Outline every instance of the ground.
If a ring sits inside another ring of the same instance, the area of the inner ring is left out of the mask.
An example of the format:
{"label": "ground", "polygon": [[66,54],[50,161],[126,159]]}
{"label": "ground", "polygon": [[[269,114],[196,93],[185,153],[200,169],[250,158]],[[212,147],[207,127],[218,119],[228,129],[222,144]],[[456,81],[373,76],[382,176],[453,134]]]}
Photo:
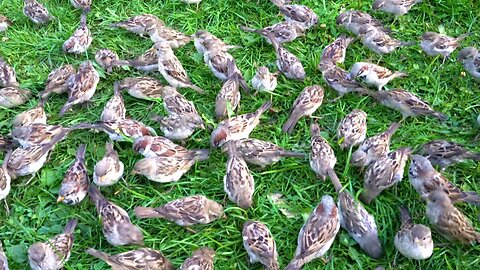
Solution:
{"label": "ground", "polygon": [[[107,198],[126,209],[145,233],[145,246],[161,250],[177,267],[199,246],[208,246],[216,250],[216,269],[262,269],[259,264],[251,265],[242,244],[241,225],[248,220],[259,220],[268,225],[275,238],[282,268],[288,263],[295,251],[298,232],[309,213],[326,193],[336,198],[332,183],[316,179],[306,160],[287,159],[264,169],[251,166],[255,181],[254,207],[244,211],[228,200],[223,190],[226,156],[216,149],[212,150],[210,160],[196,164],[178,183],[157,184],[139,176],[129,175],[134,163],[142,157],[133,152],[131,143],[114,143],[126,168],[123,181],[102,191]],[[228,43],[243,46],[231,52],[247,80],[251,79],[257,66],[267,65],[272,71],[275,67],[275,55],[271,46],[257,35],[243,32],[237,26],[263,27],[283,20],[277,9],[270,1],[203,1],[197,9],[178,0],[160,1],[117,1],[95,0],[87,21],[95,39],[87,53],[77,56],[62,54],[61,46],[79,24],[80,11],[74,9],[67,0],[42,0],[57,19],[47,26],[37,27],[23,15],[21,1],[5,0],[0,3],[0,11],[16,23],[5,33],[1,33],[0,56],[15,67],[21,86],[31,90],[35,96],[42,90],[48,73],[62,64],[69,63],[77,66],[83,60],[92,59],[99,48],[108,48],[117,52],[121,58],[130,58],[141,53],[152,45],[150,41],[120,29],[110,29],[109,24],[137,14],[152,13],[164,20],[168,26],[192,35],[197,29],[206,29]],[[37,241],[43,241],[60,232],[69,219],[76,217],[79,221],[71,257],[64,269],[107,269],[106,264],[85,253],[85,249],[92,247],[110,253],[119,253],[135,247],[113,247],[105,241],[94,205],[87,199],[74,208],[55,202],[63,174],[73,161],[77,145],[87,143],[87,165],[91,174],[95,162],[102,157],[107,136],[103,133],[73,132],[55,148],[48,163],[27,186],[22,185],[27,179],[16,179],[7,200],[12,213],[0,212],[0,236],[12,269],[27,269],[27,247]],[[286,148],[309,153],[309,119],[301,119],[291,137],[280,132],[294,99],[305,86],[319,84],[325,88],[326,100],[336,98],[336,93],[326,86],[317,67],[322,49],[344,31],[335,25],[335,18],[342,10],[357,9],[369,12],[393,29],[393,35],[404,41],[417,41],[424,31],[436,31],[455,36],[468,32],[473,33],[463,42],[464,46],[479,46],[478,5],[469,0],[449,1],[425,1],[417,5],[405,16],[396,19],[388,14],[371,11],[371,1],[299,1],[315,10],[320,19],[319,25],[286,47],[300,58],[308,74],[304,82],[289,80],[280,75],[279,85],[273,97],[273,111],[266,114],[250,137],[272,141]],[[453,140],[479,150],[473,140],[479,131],[475,120],[479,112],[478,83],[464,73],[461,65],[455,61],[457,51],[443,66],[441,59],[428,57],[421,50],[418,44],[397,50],[383,58],[368,50],[357,41],[348,48],[344,68],[348,69],[354,62],[368,60],[395,70],[407,71],[410,76],[392,82],[387,88],[404,88],[417,94],[450,118],[443,124],[432,118],[419,117],[405,120],[392,140],[392,149],[404,146],[417,147],[433,138]],[[386,191],[367,208],[376,218],[385,255],[381,260],[376,261],[366,256],[344,230],[340,231],[332,247],[326,254],[332,258],[326,265],[320,260],[308,264],[303,269],[373,269],[378,266],[403,269],[472,269],[480,265],[480,247],[451,244],[435,248],[433,256],[427,260],[419,262],[407,259],[398,253],[393,246],[393,238],[399,227],[398,205],[409,206],[415,222],[426,224],[425,205],[412,188],[405,171],[404,181]],[[368,112],[368,135],[372,136],[386,129],[392,122],[401,120],[400,114],[375,103],[369,98],[350,94],[335,103],[325,102],[316,112],[323,136],[330,142],[338,158],[336,170],[346,188],[358,196],[364,178],[357,169],[349,166],[350,152],[341,150],[335,137],[339,121],[355,107]],[[163,220],[139,220],[132,216],[134,206],[158,206],[174,199],[193,194],[202,194],[224,204],[228,218],[208,225],[195,226],[196,234]],[[187,89],[180,90],[194,103],[209,127],[206,131],[197,131],[185,144],[190,148],[209,148],[209,133],[216,124],[214,117],[214,99],[222,83],[212,75],[191,43],[175,52],[195,84],[206,90],[207,94],[202,95]],[[121,78],[145,75],[135,70],[117,69],[110,75],[101,71],[101,79],[91,105],[87,107],[76,106],[62,118],[57,113],[66,100],[64,95],[53,96],[46,105],[50,123],[68,126],[82,122],[92,122],[98,119],[103,106],[113,93],[113,83]],[[477,179],[480,175],[479,167],[471,161],[447,169],[445,175],[465,190],[480,192]],[[127,114],[159,130],[157,124],[150,120],[150,113],[165,114],[162,105],[139,100],[125,94]],[[37,104],[33,98],[25,104],[13,109],[1,109],[0,124],[2,136],[10,132],[12,116]],[[240,113],[250,112],[269,99],[271,95],[242,95]],[[457,206],[479,227],[477,208],[465,204]],[[282,207],[274,204],[269,194],[282,193],[288,206]],[[296,215],[288,219],[281,211],[284,207]],[[434,243],[448,243],[442,238],[434,232]],[[151,73],[152,77],[161,78],[159,74]]]}

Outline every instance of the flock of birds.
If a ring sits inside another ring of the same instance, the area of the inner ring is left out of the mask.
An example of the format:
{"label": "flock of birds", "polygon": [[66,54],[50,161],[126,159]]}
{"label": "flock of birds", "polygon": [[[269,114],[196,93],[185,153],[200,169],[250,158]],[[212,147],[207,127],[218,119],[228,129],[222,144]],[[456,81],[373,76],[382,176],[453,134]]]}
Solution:
{"label": "flock of birds", "polygon": [[[133,142],[133,150],[145,157],[134,165],[133,172],[156,182],[177,182],[195,163],[208,159],[209,149],[187,149],[173,141],[185,141],[198,129],[205,129],[205,124],[192,102],[178,92],[176,88],[189,88],[201,93],[205,91],[193,84],[173,51],[193,40],[209,69],[224,83],[215,100],[215,113],[220,122],[211,134],[211,147],[221,147],[228,156],[224,181],[224,189],[230,200],[245,210],[253,205],[254,179],[247,164],[265,167],[285,157],[305,158],[305,154],[286,150],[272,143],[248,137],[272,105],[271,101],[266,102],[254,112],[235,115],[241,96],[240,88],[248,94],[252,92],[229,50],[239,47],[227,44],[209,32],[200,30],[189,36],[170,28],[154,15],[142,14],[111,25],[141,35],[148,35],[154,44],[152,48],[134,59],[120,60],[116,53],[108,49],[100,49],[94,59],[110,74],[117,66],[130,66],[145,72],[158,71],[169,85],[150,77],[126,78],[114,84],[114,94],[105,106],[98,122],[77,124],[71,127],[47,124],[47,117],[43,106],[51,94],[68,93],[68,100],[58,114],[63,115],[77,105],[89,101],[95,93],[100,78],[91,61],[83,61],[76,70],[72,65],[61,66],[50,73],[36,107],[21,113],[13,119],[13,129],[7,137],[1,137],[0,146],[6,153],[0,172],[0,199],[6,199],[10,191],[11,180],[22,176],[35,175],[45,164],[53,147],[75,129],[91,129],[106,132],[111,140]],[[402,180],[407,160],[412,160],[408,173],[412,186],[426,202],[426,214],[432,227],[447,239],[467,244],[480,241],[480,235],[454,203],[465,202],[480,206],[480,196],[474,192],[461,190],[432,166],[439,165],[442,169],[466,159],[480,160],[480,155],[452,142],[437,140],[425,144],[417,155],[408,147],[390,150],[390,140],[401,124],[394,123],[384,132],[366,139],[367,113],[356,108],[339,123],[337,135],[341,149],[359,148],[351,155],[351,165],[364,169],[364,188],[359,198],[367,205],[384,191]],[[404,117],[426,115],[445,121],[447,116],[434,110],[417,95],[402,89],[385,90],[384,86],[394,79],[409,74],[391,70],[369,62],[356,62],[348,72],[336,64],[344,61],[347,47],[358,38],[367,47],[380,55],[414,43],[396,40],[382,23],[364,12],[352,10],[340,13],[336,23],[354,34],[356,38],[343,34],[323,49],[319,68],[327,85],[338,93],[338,98],[351,92],[370,96],[382,104],[401,113]],[[333,243],[340,227],[344,228],[367,254],[374,259],[382,258],[383,250],[374,218],[355,197],[343,188],[335,172],[336,156],[330,145],[320,134],[319,124],[312,120],[310,166],[320,179],[330,178],[338,195],[337,204],[331,196],[325,195],[300,230],[297,250],[285,270],[301,269],[303,265],[324,255]],[[91,185],[85,162],[86,145],[79,145],[75,161],[67,171],[61,185],[57,201],[70,205],[79,204],[88,194],[101,217],[104,237],[112,245],[143,245],[143,231],[132,223],[127,212],[104,197],[98,187],[114,185],[124,174],[124,166],[111,142],[106,142],[106,154],[94,167]],[[303,80],[306,74],[301,61],[281,45],[301,36],[318,23],[318,16],[307,6],[272,0],[284,16],[285,21],[260,29],[241,26],[242,30],[262,35],[275,48],[278,71],[272,72],[265,66],[259,67],[250,84],[258,91],[273,92],[277,85],[277,77],[282,73],[287,79]],[[224,216],[223,205],[201,195],[177,199],[157,208],[135,207],[136,218],[163,218],[184,227],[209,223]],[[42,243],[35,243],[27,250],[31,269],[51,270],[61,269],[70,256],[77,219],[71,219],[62,233]],[[403,256],[418,260],[427,259],[432,255],[434,245],[429,226],[415,224],[405,207],[401,207],[401,226],[395,237],[394,245]],[[242,233],[244,245],[251,262],[260,262],[268,269],[279,269],[278,258],[274,237],[266,225],[259,221],[249,221],[244,224]],[[115,269],[174,269],[173,264],[159,251],[145,247],[112,256],[90,248],[88,253],[105,261]],[[125,90],[135,98],[162,101],[168,116],[154,116],[164,136],[157,136],[155,130],[136,120],[127,117],[122,95]],[[323,102],[324,90],[319,84],[306,87],[293,103],[289,118],[281,129],[291,134],[300,118],[312,116]],[[0,58],[0,106],[10,108],[24,104],[31,96],[31,92],[19,86],[14,69]],[[83,10],[79,27],[63,45],[63,50],[68,53],[82,54],[89,48],[93,38],[86,22],[92,0],[70,0],[74,7]],[[422,36],[420,46],[429,56],[441,56],[444,61],[459,47],[467,34],[455,38],[428,31]],[[202,246],[179,269],[213,269],[214,249]],[[457,58],[471,76],[480,81],[480,55],[477,49],[470,47],[461,50]],[[55,18],[37,0],[24,0],[24,14],[35,24],[44,24]],[[406,14],[418,0],[375,0],[373,8],[399,16]],[[13,24],[7,17],[0,15],[0,31],[5,31]],[[0,252],[0,267],[8,269],[7,256]],[[377,91],[366,88],[365,84],[374,86]]]}

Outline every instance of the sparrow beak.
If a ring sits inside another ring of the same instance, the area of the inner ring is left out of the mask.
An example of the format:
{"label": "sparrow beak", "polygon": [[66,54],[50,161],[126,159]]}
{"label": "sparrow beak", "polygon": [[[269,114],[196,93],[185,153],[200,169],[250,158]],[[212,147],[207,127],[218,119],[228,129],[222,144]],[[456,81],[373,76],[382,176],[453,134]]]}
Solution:
{"label": "sparrow beak", "polygon": [[57,199],[57,203],[62,202],[64,201],[65,197],[63,196],[59,196]]}
{"label": "sparrow beak", "polygon": [[135,170],[132,170],[130,174],[133,175],[135,175],[139,173]]}

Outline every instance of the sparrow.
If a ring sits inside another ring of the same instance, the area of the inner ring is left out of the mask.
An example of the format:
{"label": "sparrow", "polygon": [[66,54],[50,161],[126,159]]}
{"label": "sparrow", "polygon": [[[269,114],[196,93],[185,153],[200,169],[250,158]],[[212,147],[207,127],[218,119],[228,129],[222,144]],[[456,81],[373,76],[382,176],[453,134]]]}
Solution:
{"label": "sparrow", "polygon": [[375,10],[380,10],[387,13],[390,13],[396,16],[400,16],[404,15],[416,4],[422,2],[422,0],[375,0],[373,4],[372,5],[372,9]]}
{"label": "sparrow", "polygon": [[274,239],[270,231],[266,225],[258,221],[248,221],[244,223],[242,232],[243,244],[248,254],[250,263],[259,262],[264,265],[264,269],[271,270],[279,270],[278,255],[276,248],[276,244]]}
{"label": "sparrow", "polygon": [[190,80],[187,73],[178,59],[174,54],[172,48],[165,42],[159,42],[155,44],[157,50],[158,60],[158,70],[169,84],[174,87],[183,87],[190,88],[200,93],[204,93],[204,90],[193,84]]}
{"label": "sparrow", "polygon": [[[231,49],[241,48],[239,47],[241,46],[233,45],[229,45],[217,37],[207,31],[203,30],[196,30],[198,31],[194,34],[192,36],[194,40],[194,45],[197,51],[202,55],[208,50],[211,49],[211,46],[214,46],[224,52],[226,52]],[[209,46],[205,46],[208,45],[204,43],[209,43]]]}
{"label": "sparrow", "polygon": [[60,116],[62,116],[74,105],[86,102],[90,100],[93,96],[96,90],[99,79],[99,73],[95,69],[91,61],[88,60],[81,63],[77,73],[69,78],[68,83],[69,95],[67,103],[63,106],[59,113]]}
{"label": "sparrow", "polygon": [[115,184],[122,177],[124,170],[124,164],[120,160],[117,152],[114,150],[113,143],[107,141],[105,154],[102,159],[95,164],[94,169],[93,178],[93,182],[98,186],[110,186]]}
{"label": "sparrow", "polygon": [[16,78],[16,73],[13,67],[8,64],[4,59],[0,57],[0,87],[7,87],[12,86],[12,87],[16,86],[18,87],[19,85]]}
{"label": "sparrow", "polygon": [[192,256],[185,260],[179,269],[182,270],[193,270],[197,269],[204,270],[213,270],[214,268],[213,260],[215,256],[215,251],[212,249],[207,247],[203,247],[198,249],[193,252]]}
{"label": "sparrow", "polygon": [[391,152],[372,163],[367,169],[364,178],[364,191],[359,198],[363,203],[368,204],[380,194],[384,190],[394,185],[402,180],[406,163],[411,152],[411,148],[400,148],[395,151]]}
{"label": "sparrow", "polygon": [[151,28],[148,32],[153,43],[162,42],[166,42],[172,49],[176,49],[181,47],[185,45],[190,42],[192,38],[180,32],[166,26],[159,22],[155,28]]}
{"label": "sparrow", "polygon": [[76,29],[74,33],[64,42],[62,48],[65,53],[81,54],[87,51],[91,44],[93,39],[90,31],[87,25],[87,17],[85,12],[81,14],[80,27]]}
{"label": "sparrow", "polygon": [[95,60],[102,68],[106,70],[107,73],[111,73],[113,70],[114,65],[116,61],[119,61],[119,58],[117,54],[113,51],[109,49],[104,48],[99,50],[98,50],[95,55]]}
{"label": "sparrow", "polygon": [[277,85],[277,80],[279,73],[278,71],[273,73],[271,73],[267,67],[263,66],[259,67],[259,69],[258,67],[254,76],[251,81],[252,85],[257,91],[258,92],[266,92],[271,93],[276,89]]}
{"label": "sparrow", "polygon": [[394,244],[397,250],[403,255],[411,259],[418,260],[422,260],[427,259],[432,256],[434,245],[433,241],[430,228],[424,225],[420,224],[414,224],[412,219],[407,208],[403,207],[400,207],[401,226],[399,230],[396,234],[394,240]]}
{"label": "sparrow", "polygon": [[146,51],[142,54],[132,59],[126,60],[115,60],[111,63],[115,66],[131,66],[137,69],[145,72],[149,72],[158,70],[158,59],[157,50],[154,45],[151,48]]}
{"label": "sparrow", "polygon": [[284,48],[281,44],[276,41],[274,36],[270,33],[265,31],[261,31],[267,36],[274,48],[276,53],[277,60],[276,61],[277,67],[288,79],[304,80],[306,75],[304,68],[301,62],[295,55]]}
{"label": "sparrow", "polygon": [[92,0],[70,0],[70,2],[74,8],[79,9],[80,9],[85,13],[86,13],[90,12],[91,8]]}
{"label": "sparrow", "polygon": [[196,4],[196,9],[198,12],[199,6],[199,5],[202,0],[181,0],[182,2],[190,5],[191,4]]}
{"label": "sparrow", "polygon": [[345,59],[346,51],[347,47],[356,39],[343,34],[341,34],[335,41],[326,46],[323,50],[321,56],[320,65],[324,65],[326,66],[331,65],[335,65],[338,63],[343,63]]}
{"label": "sparrow", "polygon": [[266,102],[259,108],[254,112],[240,115],[228,118],[219,123],[216,129],[212,132],[210,140],[212,147],[220,147],[226,142],[230,140],[237,140],[241,139],[248,138],[253,129],[259,124],[261,115],[268,110],[269,110],[272,105],[271,101]]}
{"label": "sparrow", "polygon": [[402,89],[393,89],[388,91],[366,92],[371,96],[383,105],[394,110],[399,111],[402,115],[404,119],[410,116],[429,115],[433,116],[437,118],[441,121],[447,121],[447,116],[439,112],[435,111],[431,108],[429,104],[419,98],[419,97],[412,93]]}
{"label": "sparrow", "polygon": [[328,195],[324,195],[321,199],[321,201],[311,213],[307,220],[300,230],[297,243],[298,242],[294,258],[292,260],[284,270],[299,270],[306,264],[313,260],[323,256],[326,253],[333,243],[340,228],[340,222],[338,210],[332,197]]}
{"label": "sparrow", "polygon": [[67,91],[69,86],[68,85],[69,79],[74,76],[75,76],[76,72],[73,66],[69,64],[67,64],[55,69],[51,72],[49,74],[46,81],[44,90],[40,94],[41,98],[46,100],[51,93],[55,93],[59,94],[63,93]]}
{"label": "sparrow", "polygon": [[11,132],[12,138],[20,145],[25,148],[30,146],[47,144],[53,141],[57,135],[62,134],[66,135],[72,130],[69,128],[65,128],[60,125],[48,125],[37,123],[29,125],[14,128]]}
{"label": "sparrow", "polygon": [[204,124],[202,119],[192,102],[188,100],[180,93],[173,87],[165,86],[162,91],[163,104],[165,108],[169,115],[176,115],[189,118],[193,122],[198,123],[198,127],[204,128]]}
{"label": "sparrow", "polygon": [[78,147],[76,154],[75,159],[73,163],[66,172],[61,184],[60,190],[59,190],[57,202],[61,202],[67,205],[75,205],[79,203],[86,197],[88,189],[89,183],[88,171],[85,162],[85,158],[86,146],[87,145],[83,144]]}
{"label": "sparrow", "polygon": [[139,137],[147,135],[156,136],[155,130],[139,121],[132,119],[127,118],[123,119],[119,119],[115,121],[99,121],[93,124],[85,123],[81,123],[74,126],[71,128],[78,129],[90,129],[99,130],[104,132],[108,135],[111,140],[116,141],[130,141],[134,140]]}
{"label": "sparrow", "polygon": [[318,67],[322,73],[322,76],[327,85],[336,91],[339,96],[331,101],[333,102],[341,98],[346,94],[352,92],[357,92],[364,93],[365,89],[356,81],[350,77],[349,73],[341,68],[331,64],[329,62],[325,63],[321,62]]}
{"label": "sparrow", "polygon": [[404,42],[396,39],[390,36],[390,34],[374,26],[368,24],[360,27],[358,35],[361,39],[362,43],[371,50],[376,53],[381,54],[387,54],[393,52],[397,48],[406,46],[410,46],[414,44],[413,42]]}
{"label": "sparrow", "polygon": [[144,176],[148,179],[152,181],[161,183],[174,182],[178,181],[197,161],[203,161],[209,158],[209,151],[205,149],[203,150],[189,152],[185,154],[179,154],[172,156],[160,156],[142,159],[136,162],[133,169],[132,174],[139,174]]}
{"label": "sparrow", "polygon": [[107,200],[94,185],[90,185],[88,193],[92,201],[95,204],[97,211],[101,218],[102,224],[102,230],[105,237],[110,244],[115,246],[135,244],[139,245],[143,245],[143,233],[139,227],[131,223],[128,213],[120,207]]}
{"label": "sparrow", "polygon": [[280,11],[285,17],[285,21],[291,24],[295,24],[302,28],[304,31],[318,24],[318,17],[314,11],[306,6],[302,5],[284,4],[283,5],[283,1],[274,0],[276,1],[271,1],[278,7]]}
{"label": "sparrow", "polygon": [[357,62],[350,68],[350,78],[359,78],[364,79],[366,83],[375,86],[380,91],[387,84],[392,80],[396,78],[399,78],[408,76],[408,73],[397,71],[393,72],[386,68],[372,63],[362,62]]}
{"label": "sparrow", "polygon": [[470,34],[464,34],[456,38],[450,37],[446,35],[433,32],[425,32],[421,37],[420,46],[425,53],[430,56],[435,56],[439,55],[443,56],[444,63],[447,57],[448,58],[450,54],[460,46],[460,42]]}
{"label": "sparrow", "polygon": [[351,11],[346,11],[340,14],[339,15],[336,20],[336,24],[348,30],[356,35],[359,35],[359,31],[362,26],[366,25],[370,25],[384,32],[388,33],[391,31],[384,27],[382,23],[378,20],[374,18],[367,13],[361,11],[353,10],[349,10]]}
{"label": "sparrow", "polygon": [[154,15],[150,14],[143,14],[141,15],[137,15],[120,22],[112,24],[111,25],[112,28],[122,28],[126,30],[139,35],[143,38],[143,35],[147,34],[149,30],[158,26],[158,25],[163,23],[159,18]]}
{"label": "sparrow", "polygon": [[290,113],[289,117],[282,127],[282,132],[286,133],[291,134],[300,118],[305,117],[303,116],[311,117],[315,112],[321,105],[323,101],[324,95],[324,90],[321,86],[317,85],[314,85],[305,87],[296,99],[293,104]]}
{"label": "sparrow", "polygon": [[166,117],[162,117],[155,114],[151,119],[159,123],[160,129],[166,138],[177,141],[182,141],[190,137],[198,127],[204,129],[203,121],[200,123],[194,119],[190,119],[192,118],[187,116],[174,115],[170,115]]}
{"label": "sparrow", "polygon": [[380,259],[384,253],[379,239],[377,226],[374,217],[365,208],[361,203],[356,200],[348,191],[344,190],[336,174],[332,168],[328,172],[336,191],[338,194],[338,210],[341,227],[345,229],[349,234],[372,259]]}
{"label": "sparrow", "polygon": [[234,141],[228,141],[226,143],[228,158],[226,165],[226,174],[223,179],[224,183],[224,189],[230,200],[235,203],[240,207],[244,209],[247,209],[251,207],[253,203],[253,195],[255,187],[253,176],[248,168],[247,164],[240,153],[238,152]]}
{"label": "sparrow", "polygon": [[137,206],[134,211],[135,215],[138,219],[151,218],[161,218],[175,223],[180,226],[190,226],[198,224],[208,224],[220,218],[224,215],[224,211],[222,205],[201,195],[194,195],[171,201],[165,205],[154,208]]}
{"label": "sparrow", "polygon": [[[9,174],[7,165],[12,152],[12,150],[8,150],[8,151],[4,156],[1,167],[0,168],[0,200],[5,200],[11,190],[11,178]],[[0,245],[0,269],[3,264],[6,263],[6,258],[2,263],[2,256],[1,256],[3,252],[1,249],[1,242]],[[9,212],[8,209],[7,207],[7,212]],[[5,203],[7,206],[6,202],[6,200]],[[5,256],[4,253],[3,256]]]}
{"label": "sparrow", "polygon": [[390,144],[391,138],[395,132],[400,126],[398,123],[392,123],[388,129],[382,133],[366,139],[362,142],[356,151],[352,153],[350,161],[351,165],[356,167],[360,167],[362,168],[367,167],[374,162],[387,154],[390,150]]}
{"label": "sparrow", "polygon": [[44,6],[35,0],[24,0],[23,14],[29,18],[30,20],[36,24],[45,24],[54,19],[54,18]]}
{"label": "sparrow", "polygon": [[190,155],[199,156],[203,153],[207,154],[208,150],[206,149],[195,149],[191,150],[187,149],[182,146],[176,144],[170,140],[164,137],[158,136],[143,136],[136,139],[133,145],[133,150],[138,153],[148,158],[152,158],[162,156],[166,157],[183,156],[188,156]]}
{"label": "sparrow", "polygon": [[23,112],[15,116],[12,122],[13,128],[31,125],[32,124],[42,124],[46,125],[47,120],[47,116],[44,108],[44,104],[45,100],[41,99],[39,99],[37,105],[37,106],[32,109]]}
{"label": "sparrow", "polygon": [[452,204],[448,195],[441,190],[436,190],[428,194],[427,201],[426,214],[429,221],[436,230],[447,240],[459,242],[465,244],[472,244],[476,242],[480,242],[480,234],[471,224],[471,223],[465,215]]}
{"label": "sparrow", "polygon": [[454,164],[459,163],[465,160],[470,159],[476,161],[480,161],[480,153],[476,153],[467,149],[467,148],[460,144],[443,140],[432,140],[422,146],[420,150],[420,154],[424,156],[430,161],[432,165],[436,165],[440,166],[442,170]]}
{"label": "sparrow", "polygon": [[21,87],[15,86],[8,86],[10,87],[0,88],[0,107],[8,108],[12,108],[23,104],[27,101],[28,101],[32,94],[29,90],[20,88]]}
{"label": "sparrow", "polygon": [[465,192],[453,184],[444,176],[440,172],[436,171],[428,159],[419,155],[412,155],[411,157],[412,161],[409,170],[409,176],[410,182],[419,195],[424,199],[430,193],[436,190],[443,190],[449,197],[452,202],[464,202],[479,206],[480,206],[480,196],[475,192]]}
{"label": "sparrow", "polygon": [[239,79],[235,71],[235,67],[234,62],[230,59],[228,59],[228,78],[223,84],[221,89],[216,97],[215,106],[215,113],[218,120],[228,115],[228,110],[235,111],[238,107],[241,97],[239,89]]}
{"label": "sparrow", "polygon": [[337,132],[337,137],[339,141],[341,149],[350,148],[360,144],[364,141],[366,137],[367,127],[367,114],[363,110],[355,109],[343,118],[338,127]]}
{"label": "sparrow", "polygon": [[160,251],[147,248],[143,248],[129,251],[114,255],[109,255],[101,251],[89,248],[85,252],[106,262],[114,270],[139,269],[144,269],[173,270],[175,269],[173,265]]}
{"label": "sparrow", "polygon": [[[3,32],[7,30],[13,23],[9,18],[5,16],[0,14],[0,32]],[[1,266],[1,262],[0,264]]]}
{"label": "sparrow", "polygon": [[456,59],[462,63],[463,63],[464,68],[469,74],[475,78],[475,79],[480,81],[480,54],[479,54],[477,49],[473,47],[466,47],[460,51]]}
{"label": "sparrow", "polygon": [[240,29],[246,32],[250,32],[259,34],[266,38],[267,42],[271,43],[267,36],[266,37],[265,32],[271,33],[279,44],[285,43],[293,41],[298,37],[305,35],[304,30],[299,24],[292,24],[286,21],[281,22],[261,29],[255,29],[248,27],[244,26],[240,26]]}
{"label": "sparrow", "polygon": [[32,270],[51,270],[62,269],[65,263],[69,260],[74,240],[74,232],[77,225],[77,219],[72,219],[67,224],[64,229],[63,233],[51,238],[45,242],[37,242],[30,246],[28,250],[28,257],[30,266]]}
{"label": "sparrow", "polygon": [[7,258],[5,253],[2,248],[2,244],[0,241],[0,268],[4,269],[5,270],[9,270]]}
{"label": "sparrow", "polygon": [[122,94],[121,95],[120,89],[119,82],[115,82],[114,85],[114,94],[110,100],[105,105],[100,118],[102,122],[103,121],[114,121],[120,119],[124,119],[126,114],[126,110]]}
{"label": "sparrow", "polygon": [[159,80],[153,78],[147,77],[136,77],[132,78],[125,78],[119,82],[119,86],[121,90],[126,89],[128,93],[132,96],[136,98],[142,99],[149,100],[157,99],[162,97],[162,93],[164,86]]}
{"label": "sparrow", "polygon": [[335,154],[332,148],[326,140],[321,136],[320,132],[320,128],[317,123],[313,122],[310,126],[311,134],[311,142],[310,165],[311,169],[315,172],[317,177],[325,181],[328,174],[328,170],[333,170],[335,165],[337,161]]}
{"label": "sparrow", "polygon": [[[286,150],[273,143],[257,139],[248,138],[233,141],[238,152],[243,158],[246,162],[251,164],[260,166],[263,168],[274,163],[278,162],[281,158],[285,157],[289,157],[304,158],[305,154],[303,153],[291,151]],[[222,150],[226,151],[228,149],[224,143]]]}

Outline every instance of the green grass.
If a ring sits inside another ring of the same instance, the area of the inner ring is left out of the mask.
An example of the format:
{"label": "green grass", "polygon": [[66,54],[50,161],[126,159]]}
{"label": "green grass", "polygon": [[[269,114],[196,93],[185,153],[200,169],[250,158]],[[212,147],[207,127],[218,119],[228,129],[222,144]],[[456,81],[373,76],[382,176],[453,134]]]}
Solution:
{"label": "green grass", "polygon": [[[308,214],[326,193],[336,197],[332,184],[316,179],[306,160],[287,159],[265,169],[251,167],[256,183],[253,208],[245,211],[230,203],[223,190],[226,157],[218,150],[213,150],[210,160],[195,165],[178,183],[157,184],[129,173],[139,156],[132,151],[130,143],[114,143],[126,167],[125,181],[101,190],[107,198],[126,209],[131,215],[134,206],[157,206],[186,195],[203,194],[224,204],[228,218],[209,225],[195,227],[197,234],[192,234],[174,224],[161,220],[138,220],[132,216],[132,221],[144,230],[146,246],[160,250],[178,266],[199,246],[210,246],[217,251],[216,269],[261,269],[261,265],[250,266],[242,244],[241,233],[242,224],[249,219],[260,220],[267,224],[275,237],[282,267],[287,264],[295,251],[298,232]],[[153,13],[169,25],[190,35],[198,29],[206,29],[231,44],[241,45],[242,49],[231,51],[246,78],[250,80],[257,66],[266,65],[273,69],[276,59],[272,47],[257,35],[241,32],[237,26],[243,24],[255,27],[266,26],[282,20],[277,9],[268,1],[220,1],[204,0],[198,11],[178,0],[162,1],[117,1],[95,0],[87,21],[95,38],[87,54],[79,56],[64,55],[60,47],[78,25],[80,13],[65,0],[43,0],[57,20],[39,29],[22,14],[22,1],[4,0],[0,2],[0,11],[15,21],[15,25],[0,36],[9,38],[0,44],[0,55],[15,67],[21,85],[36,94],[41,91],[48,73],[62,64],[70,63],[76,66],[85,59],[93,60],[96,50],[106,47],[114,50],[123,58],[130,58],[150,48],[151,42],[122,30],[110,30],[109,23],[142,13]],[[135,247],[114,247],[105,242],[94,205],[87,199],[75,208],[56,203],[56,196],[64,173],[73,161],[76,148],[80,143],[87,143],[87,164],[90,171],[103,154],[107,135],[80,131],[71,134],[55,148],[48,163],[36,176],[29,186],[22,186],[23,179],[14,180],[12,191],[7,199],[12,213],[8,216],[0,208],[0,239],[3,243],[12,269],[27,269],[27,247],[37,241],[43,241],[60,232],[69,218],[78,218],[80,223],[75,233],[75,244],[65,269],[107,269],[106,264],[86,254],[84,250],[91,247],[111,253],[119,253]],[[398,50],[381,58],[356,42],[348,49],[345,68],[357,61],[371,60],[392,69],[406,71],[411,76],[391,83],[388,87],[401,87],[416,93],[450,118],[445,124],[425,117],[407,119],[393,138],[392,149],[407,145],[415,147],[430,140],[440,138],[457,141],[479,150],[472,140],[478,133],[475,120],[479,112],[479,84],[461,74],[462,66],[453,60],[457,53],[441,67],[441,59],[429,58],[422,53],[418,45]],[[426,224],[425,206],[405,178],[400,184],[386,191],[367,208],[376,218],[382,243],[386,252],[383,260],[375,261],[366,256],[345,231],[341,230],[327,255],[333,257],[326,266],[320,260],[307,264],[304,269],[372,269],[378,266],[393,268],[394,258],[398,269],[476,269],[480,264],[480,248],[476,246],[449,245],[435,249],[431,259],[419,262],[409,260],[397,253],[393,245],[393,238],[399,226],[398,205],[403,204],[409,207],[416,222]],[[273,104],[278,113],[267,113],[251,136],[272,141],[286,148],[308,152],[310,137],[307,120],[301,120],[292,136],[283,135],[280,129],[296,96],[306,85],[319,84],[326,88],[326,99],[336,98],[336,93],[326,87],[316,66],[323,48],[342,32],[334,23],[337,14],[344,9],[370,10],[371,1],[319,1],[309,0],[300,2],[311,7],[319,14],[320,25],[286,47],[302,60],[308,75],[304,83],[280,78]],[[454,36],[467,32],[473,33],[463,44],[478,46],[479,20],[477,3],[467,0],[450,1],[438,0],[420,3],[405,16],[397,19],[382,13],[373,14],[393,30],[395,36],[405,41],[417,40],[423,32],[444,29],[445,33]],[[336,127],[340,120],[355,107],[368,112],[368,136],[386,130],[390,123],[402,119],[400,114],[374,103],[370,98],[347,95],[336,103],[324,102],[315,115],[324,117],[319,121],[324,136],[333,146],[338,158],[336,169],[344,185],[356,195],[362,189],[363,177],[355,168],[349,167],[347,151],[341,151],[335,139]],[[113,93],[113,82],[122,78],[144,75],[139,71],[117,69],[111,76],[103,73],[91,106],[87,108],[76,107],[62,118],[58,117],[58,111],[67,99],[65,95],[52,97],[46,106],[50,124],[70,125],[98,120],[103,106]],[[214,99],[222,83],[211,74],[191,43],[176,52],[195,84],[206,90],[205,96],[187,89],[181,91],[193,102],[210,127],[214,125]],[[460,187],[479,192],[480,168],[470,161],[447,169],[445,174]],[[124,96],[129,116],[159,129],[149,118],[150,112],[163,113],[163,108],[158,104],[147,110],[151,103]],[[1,109],[0,118],[1,134],[6,135],[11,128],[11,117],[37,104],[33,97],[28,103],[12,110]],[[251,112],[271,96],[265,95],[249,96],[243,95],[240,113]],[[282,193],[288,205],[287,209],[297,214],[296,218],[286,218],[267,196],[272,193]],[[186,143],[189,148],[209,148],[209,130],[196,132]],[[469,205],[458,205],[479,228],[478,209]],[[434,234],[435,243],[446,242],[438,234]],[[159,74],[150,75],[161,79]]]}

